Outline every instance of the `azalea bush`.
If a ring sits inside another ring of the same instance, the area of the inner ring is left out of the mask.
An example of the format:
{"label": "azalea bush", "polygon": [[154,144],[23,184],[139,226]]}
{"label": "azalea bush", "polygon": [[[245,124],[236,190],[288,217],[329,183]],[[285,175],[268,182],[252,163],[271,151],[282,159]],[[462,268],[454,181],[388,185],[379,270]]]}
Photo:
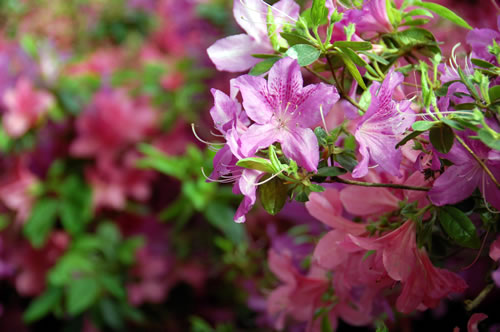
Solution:
{"label": "azalea bush", "polygon": [[498,6],[492,2],[359,1],[167,0],[0,0],[0,331],[190,331],[194,332],[281,331],[385,331],[437,329],[497,330],[500,243],[498,237],[500,162],[499,85],[500,33],[497,26]]}
{"label": "azalea bush", "polygon": [[[497,236],[500,205],[500,165],[499,62],[498,30],[474,28],[465,20],[446,7],[435,3],[416,1],[343,1],[315,0],[303,7],[291,0],[281,0],[271,5],[262,1],[235,0],[233,10],[235,19],[245,32],[218,40],[207,51],[218,70],[233,72],[248,72],[229,81],[230,94],[212,88],[214,106],[210,111],[215,128],[226,141],[206,142],[218,151],[213,160],[214,170],[207,180],[217,182],[234,182],[233,192],[244,197],[234,217],[235,222],[242,223],[258,199],[269,214],[276,215],[290,201],[305,203],[308,213],[326,226],[315,238],[313,247],[305,259],[289,248],[271,248],[268,254],[269,268],[280,282],[267,296],[267,311],[278,331],[301,325],[306,331],[334,331],[340,321],[357,326],[382,326],[383,322],[398,323],[398,317],[437,308],[449,297],[461,298],[470,313],[500,284],[496,267],[500,240]],[[436,16],[451,22],[466,35],[466,47],[448,45],[433,34],[432,23]],[[484,289],[473,299],[463,296],[470,285],[466,273],[489,251],[489,269],[478,272]],[[469,330],[482,319],[487,315],[477,314],[471,318]]]}

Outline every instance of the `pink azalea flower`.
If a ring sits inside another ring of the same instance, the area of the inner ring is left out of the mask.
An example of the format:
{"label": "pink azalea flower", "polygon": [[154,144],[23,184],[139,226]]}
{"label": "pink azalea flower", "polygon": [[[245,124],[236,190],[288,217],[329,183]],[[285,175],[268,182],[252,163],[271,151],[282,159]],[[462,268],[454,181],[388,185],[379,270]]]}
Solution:
{"label": "pink azalea flower", "polygon": [[[449,153],[443,156],[455,164],[446,169],[444,173],[435,181],[433,187],[428,194],[429,198],[433,204],[440,206],[457,203],[467,198],[478,188],[483,195],[484,199],[497,209],[500,209],[500,191],[494,183],[469,152],[464,149],[462,145],[456,142]],[[491,171],[497,180],[500,179],[500,162],[497,157],[497,153],[486,146],[478,140],[469,139],[466,135],[462,135],[465,142],[485,164]]]}
{"label": "pink azalea flower", "polygon": [[119,161],[112,161],[108,159],[104,159],[95,167],[86,169],[86,176],[93,189],[93,203],[94,209],[98,209],[107,207],[119,210],[124,208],[128,197],[131,197],[139,201],[146,201],[150,196],[151,190],[150,183],[153,178],[153,173],[135,168],[135,164],[139,157],[138,153],[134,151],[130,151]]}
{"label": "pink azalea flower", "polygon": [[241,151],[246,155],[251,155],[260,149],[265,148],[276,142],[281,143],[284,154],[309,171],[316,171],[319,159],[319,149],[317,140],[313,131],[309,128],[321,120],[320,106],[326,115],[332,106],[340,98],[334,87],[323,84],[313,84],[303,87],[303,81],[299,65],[295,59],[287,58],[277,61],[269,72],[268,81],[261,77],[246,75],[236,78],[234,84],[240,91],[243,97],[243,106],[249,118],[255,122],[241,137]]}
{"label": "pink azalea flower", "polygon": [[367,32],[375,33],[376,32],[386,33],[391,32],[393,28],[387,15],[386,2],[385,0],[369,0],[363,4],[363,8],[360,10],[351,10],[347,12],[349,21],[356,24],[356,29],[358,33]]}
{"label": "pink azalea flower", "polygon": [[495,56],[488,51],[488,46],[493,44],[493,41],[500,42],[500,15],[497,18],[497,29],[495,30],[486,28],[482,29],[475,29],[468,32],[467,37],[467,42],[472,48],[472,57],[482,59],[488,62],[495,63],[497,62]]}
{"label": "pink azalea flower", "polygon": [[14,88],[6,91],[3,97],[3,101],[7,107],[6,112],[3,118],[3,126],[8,135],[15,138],[22,136],[39,121],[46,112],[53,102],[52,96],[45,92],[36,92],[31,81],[21,77]]}
{"label": "pink azalea flower", "polygon": [[154,130],[155,124],[157,119],[157,115],[147,104],[140,101],[133,101],[124,90],[116,90],[112,91],[104,90],[95,94],[91,105],[78,118],[76,124],[78,135],[76,139],[72,144],[70,148],[70,152],[73,156],[82,157],[96,157],[110,158],[114,154],[128,145],[135,143],[143,139]]}
{"label": "pink azalea flower", "polygon": [[[491,245],[489,253],[490,258],[495,261],[498,262],[500,261],[500,237],[498,237]],[[498,287],[500,287],[500,268],[498,268],[498,269],[492,272],[492,278],[497,286]]]}
{"label": "pink azalea flower", "polygon": [[24,296],[35,296],[41,293],[45,287],[45,277],[50,268],[56,263],[58,258],[62,255],[68,246],[70,241],[69,236],[63,232],[58,231],[51,234],[45,246],[40,249],[34,249],[29,244],[25,244],[21,250],[15,252],[13,258],[14,264],[18,266],[18,271],[15,277],[15,283],[17,291]]}
{"label": "pink azalea flower", "polygon": [[24,160],[18,158],[14,163],[13,167],[5,176],[0,183],[0,200],[10,209],[16,212],[16,221],[19,223],[23,223],[30,215],[32,206],[34,203],[34,198],[32,194],[30,194],[30,190],[38,181],[37,177],[26,167]]}
{"label": "pink azalea flower", "polygon": [[267,31],[267,18],[268,8],[271,8],[273,14],[277,25],[277,35],[282,30],[283,25],[298,20],[300,7],[292,0],[282,0],[271,6],[267,5],[263,0],[234,0],[233,13],[236,20],[240,27],[248,34],[242,34],[230,36],[219,40],[214,44],[208,48],[207,52],[212,62],[216,65],[217,69],[222,71],[239,72],[248,70],[261,60],[252,56],[252,54],[271,54],[274,52],[269,39]]}
{"label": "pink azalea flower", "polygon": [[400,166],[402,159],[402,154],[400,150],[395,148],[396,144],[401,140],[403,132],[414,122],[414,116],[413,112],[410,108],[410,102],[406,101],[396,102],[392,97],[395,89],[402,83],[404,78],[402,74],[391,70],[382,84],[374,82],[370,88],[370,92],[372,97],[370,106],[361,119],[354,134],[359,146],[359,152],[361,155],[361,159],[358,165],[354,169],[352,176],[358,178],[365,176],[368,172],[369,161],[372,161],[385,171],[394,176],[400,176]]}

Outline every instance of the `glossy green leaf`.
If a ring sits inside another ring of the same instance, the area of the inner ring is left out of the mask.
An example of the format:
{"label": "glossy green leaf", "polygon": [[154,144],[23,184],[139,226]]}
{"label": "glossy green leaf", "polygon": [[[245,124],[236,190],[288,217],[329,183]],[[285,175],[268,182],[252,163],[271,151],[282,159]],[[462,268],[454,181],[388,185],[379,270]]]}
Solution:
{"label": "glossy green leaf", "polygon": [[457,25],[468,29],[472,30],[472,27],[463,19],[455,13],[449,9],[445,7],[435,3],[418,1],[413,1],[413,5],[425,8],[452,22]]}
{"label": "glossy green leaf", "polygon": [[68,285],[67,300],[67,310],[70,315],[77,315],[88,309],[95,303],[98,298],[100,292],[100,288],[97,280],[91,277],[87,277],[74,280]]}
{"label": "glossy green leaf", "polygon": [[491,148],[496,150],[500,150],[500,133],[499,133],[495,136],[493,133],[488,130],[484,128],[480,128],[478,132],[478,135],[481,141],[485,144]]}
{"label": "glossy green leaf", "polygon": [[428,121],[417,121],[412,124],[412,128],[417,131],[426,131],[433,127],[435,123],[436,122]]}
{"label": "glossy green leaf", "polygon": [[451,206],[446,206],[439,208],[438,213],[439,221],[443,228],[450,238],[454,240],[458,244],[465,247],[476,249],[478,249],[480,245],[480,240],[477,234],[475,226],[467,216],[460,210]]}
{"label": "glossy green leaf", "polygon": [[348,41],[337,41],[333,43],[333,47],[349,48],[356,51],[367,51],[372,49],[372,44],[369,42]]}
{"label": "glossy green leaf", "polygon": [[28,323],[36,321],[40,319],[52,311],[62,298],[63,292],[61,288],[50,287],[42,294],[37,297],[31,302],[26,310],[23,315],[23,320]]}
{"label": "glossy green leaf", "polygon": [[288,186],[283,183],[281,179],[276,177],[271,180],[265,183],[261,184],[258,188],[259,198],[265,210],[272,215],[276,215],[284,206],[288,198]]}
{"label": "glossy green leaf", "polygon": [[321,53],[318,49],[310,45],[304,44],[298,44],[289,48],[285,54],[290,57],[297,60],[300,66],[306,66],[311,64],[315,62],[319,57]]}
{"label": "glossy green leaf", "polygon": [[254,157],[249,157],[251,158],[247,158],[239,160],[236,164],[238,166],[249,169],[253,169],[268,173],[274,173],[273,167],[270,160],[264,158]]}
{"label": "glossy green leaf", "polygon": [[491,102],[494,102],[499,100],[500,98],[500,85],[497,85],[492,87],[488,90],[488,94],[490,98]]}
{"label": "glossy green leaf", "polygon": [[429,133],[429,137],[432,144],[436,150],[442,153],[448,153],[451,149],[453,145],[454,141],[454,133],[452,128],[444,124],[440,124],[442,125],[437,125],[432,128]]}
{"label": "glossy green leaf", "polygon": [[352,59],[347,55],[344,53],[340,53],[340,54],[345,65],[348,70],[353,77],[364,90],[368,89],[367,88],[360,73]]}
{"label": "glossy green leaf", "polygon": [[38,248],[43,246],[56,221],[57,215],[59,208],[59,203],[56,199],[45,198],[38,201],[34,207],[29,218],[24,226],[24,233],[34,247]]}
{"label": "glossy green leaf", "polygon": [[279,57],[275,57],[273,58],[269,58],[258,63],[250,70],[249,74],[253,76],[258,76],[267,73],[272,67],[280,58]]}
{"label": "glossy green leaf", "polygon": [[339,167],[324,167],[317,170],[319,171],[316,174],[316,176],[329,177],[333,177],[345,174],[348,172],[344,169]]}

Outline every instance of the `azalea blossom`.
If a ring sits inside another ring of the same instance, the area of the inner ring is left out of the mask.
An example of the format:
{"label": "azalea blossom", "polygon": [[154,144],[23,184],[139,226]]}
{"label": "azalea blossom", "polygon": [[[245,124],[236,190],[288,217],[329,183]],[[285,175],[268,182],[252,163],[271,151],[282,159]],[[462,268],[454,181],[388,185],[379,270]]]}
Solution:
{"label": "azalea blossom", "polygon": [[31,81],[25,78],[20,78],[14,88],[6,91],[3,97],[3,101],[6,105],[7,109],[2,121],[4,129],[9,136],[16,138],[23,135],[39,121],[48,110],[53,102],[53,98],[49,93],[36,91]]}
{"label": "azalea blossom", "polygon": [[[449,153],[443,156],[454,164],[448,167],[442,175],[435,181],[433,186],[428,195],[432,203],[439,206],[458,203],[471,195],[476,188],[479,188],[485,200],[497,209],[500,209],[500,191],[490,177],[467,150],[460,144],[456,142]],[[496,179],[500,179],[500,160],[496,151],[489,148],[478,140],[468,139],[467,132],[462,135],[465,142],[484,163],[490,170]]]}
{"label": "azalea blossom", "polygon": [[260,149],[266,148],[276,142],[280,143],[285,156],[296,161],[298,165],[309,171],[316,171],[319,158],[319,147],[315,134],[310,128],[318,123],[321,119],[321,111],[327,114],[333,104],[340,98],[334,87],[322,83],[310,85],[303,87],[303,81],[299,66],[296,60],[288,58],[277,61],[269,72],[268,81],[261,77],[246,75],[236,78],[234,84],[241,92],[243,99],[243,106],[248,117],[255,122],[241,137],[241,151],[246,155],[252,155]]}
{"label": "azalea blossom", "polygon": [[414,114],[410,107],[410,102],[406,100],[398,102],[393,99],[394,90],[402,83],[404,78],[401,73],[390,71],[381,85],[377,81],[370,86],[371,103],[368,109],[359,122],[354,135],[359,145],[359,152],[362,158],[352,172],[352,177],[359,178],[365,176],[368,172],[368,167],[371,161],[378,165],[383,170],[394,176],[400,176],[400,166],[402,159],[402,154],[400,150],[395,148],[396,144],[400,141],[404,132],[414,121]]}
{"label": "azalea blossom", "polygon": [[278,36],[284,25],[298,20],[300,7],[292,0],[282,0],[270,6],[262,0],[234,0],[233,7],[233,13],[237,22],[246,33],[230,36],[219,40],[207,49],[207,53],[212,61],[216,66],[218,70],[224,71],[237,72],[245,71],[251,68],[261,60],[252,56],[252,54],[270,54],[274,52],[268,35],[267,22],[268,7],[270,9],[275,18],[276,28],[276,33]]}

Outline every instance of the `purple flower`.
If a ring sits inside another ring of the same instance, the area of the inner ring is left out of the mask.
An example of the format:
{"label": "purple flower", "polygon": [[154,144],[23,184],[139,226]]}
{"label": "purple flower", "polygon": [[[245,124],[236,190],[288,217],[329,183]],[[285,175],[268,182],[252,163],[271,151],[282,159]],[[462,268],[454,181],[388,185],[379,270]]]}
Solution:
{"label": "purple flower", "polygon": [[[274,52],[269,39],[267,31],[267,23],[266,19],[269,6],[262,0],[234,0],[233,14],[237,22],[246,33],[230,36],[219,40],[208,48],[207,52],[210,58],[219,71],[239,72],[248,70],[261,60],[252,56],[252,54],[268,54]],[[279,33],[283,25],[292,21],[296,21],[299,16],[300,7],[292,0],[281,0],[271,7],[278,28],[276,33]]]}
{"label": "purple flower", "polygon": [[[447,154],[443,156],[455,164],[451,166],[434,182],[433,188],[429,192],[429,197],[432,203],[438,206],[457,203],[469,197],[474,191],[478,187],[486,201],[496,208],[500,210],[500,190],[468,151],[459,144],[454,144],[452,150]],[[461,135],[466,143],[491,171],[497,180],[500,179],[500,162],[497,152],[490,149],[481,142],[477,140],[469,139]]]}
{"label": "purple flower", "polygon": [[[216,154],[213,161],[214,169],[209,179],[210,180],[221,178],[220,182],[234,182],[233,191],[234,194],[242,194],[244,197],[234,217],[235,221],[240,223],[245,221],[245,216],[250,210],[256,202],[256,195],[257,183],[264,173],[259,171],[246,169],[236,166],[237,161],[251,155],[243,155],[240,150],[241,142],[240,136],[247,131],[247,127],[249,123],[249,119],[242,110],[241,104],[235,99],[216,89],[212,89],[212,93],[214,98],[214,106],[210,112],[216,128],[223,134],[227,142]],[[236,92],[231,92],[232,96]]]}
{"label": "purple flower", "polygon": [[245,156],[253,155],[260,149],[266,148],[276,142],[280,142],[285,156],[296,161],[298,165],[303,167],[309,171],[316,171],[319,158],[319,149],[317,140],[314,133],[309,127],[313,126],[321,120],[320,106],[326,114],[334,103],[340,98],[334,87],[323,84],[314,84],[303,87],[303,80],[297,60],[286,58],[277,62],[270,70],[267,83],[264,78],[247,75],[238,77],[234,82],[234,86],[239,89],[243,97],[243,106],[249,118],[255,122],[241,137],[241,151]]}
{"label": "purple flower", "polygon": [[[472,48],[472,58],[479,58],[492,63],[496,63],[495,56],[488,51],[488,46],[493,44],[494,40],[498,42],[500,41],[500,32],[495,30],[484,28],[486,29],[475,29],[471,31],[467,34],[467,42]],[[498,30],[500,30],[500,15],[497,19]]]}
{"label": "purple flower", "polygon": [[402,158],[402,152],[394,147],[400,140],[404,132],[414,121],[414,114],[410,107],[410,102],[406,100],[399,102],[394,101],[392,97],[394,91],[403,81],[403,74],[390,71],[382,84],[375,82],[370,88],[370,92],[372,97],[370,106],[367,111],[361,118],[355,132],[355,138],[359,145],[359,151],[361,155],[361,160],[352,173],[353,177],[358,178],[365,176],[368,172],[368,166],[370,161],[372,161],[384,170],[392,175],[396,176],[400,176],[400,165]]}
{"label": "purple flower", "polygon": [[370,0],[364,4],[362,10],[351,10],[347,12],[348,21],[356,24],[356,31],[359,33],[367,32],[371,33],[378,32],[384,33],[391,32],[393,28],[387,14],[386,4],[386,0]]}

